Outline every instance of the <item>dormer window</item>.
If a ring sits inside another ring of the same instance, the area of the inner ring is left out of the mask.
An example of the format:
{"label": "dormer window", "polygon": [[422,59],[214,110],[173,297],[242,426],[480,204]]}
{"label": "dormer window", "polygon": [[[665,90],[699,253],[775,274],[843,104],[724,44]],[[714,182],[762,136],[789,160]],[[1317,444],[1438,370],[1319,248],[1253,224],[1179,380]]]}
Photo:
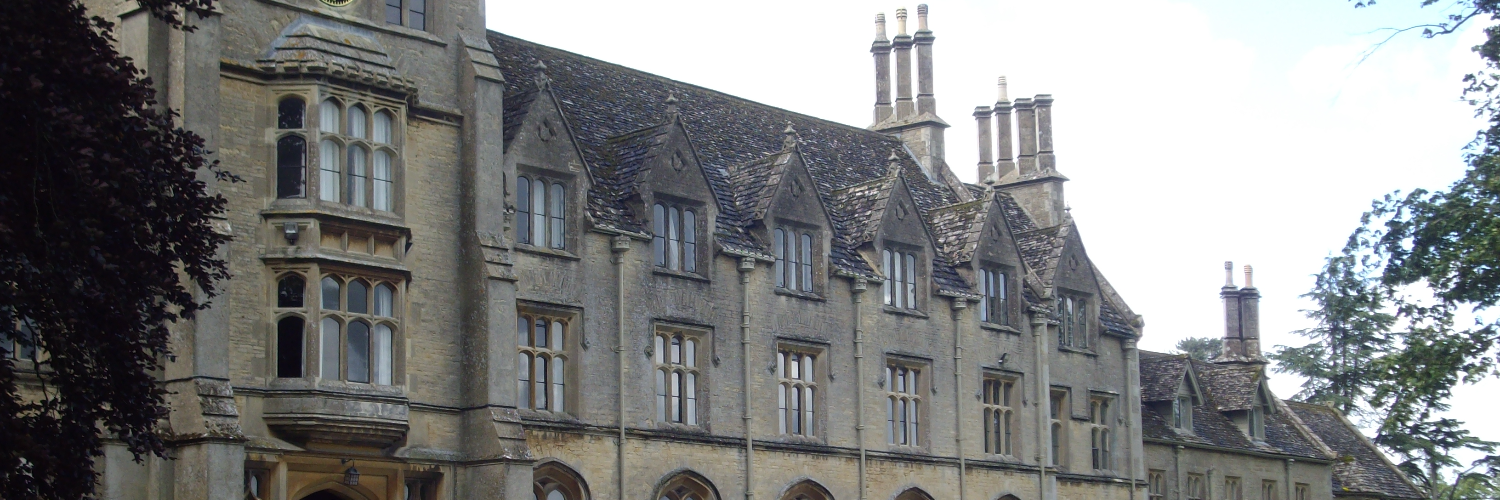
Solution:
{"label": "dormer window", "polygon": [[885,277],[883,283],[882,288],[885,305],[903,309],[917,309],[916,280],[917,259],[915,254],[896,250],[887,249],[882,251],[882,273]]}
{"label": "dormer window", "polygon": [[1057,298],[1056,311],[1059,320],[1058,333],[1058,346],[1087,350],[1089,342],[1089,305],[1087,299],[1075,296],[1065,295]]}
{"label": "dormer window", "polygon": [[1181,430],[1192,430],[1192,410],[1191,397],[1186,395],[1179,395],[1173,403],[1172,409],[1173,423],[1174,427]]}
{"label": "dormer window", "polygon": [[1007,270],[996,268],[989,268],[980,270],[981,300],[980,314],[982,322],[1010,326],[1009,287],[1009,274]]}
{"label": "dormer window", "polygon": [[653,253],[656,266],[675,271],[696,273],[698,221],[698,212],[693,208],[657,202],[653,207]]}
{"label": "dormer window", "polygon": [[523,244],[562,250],[566,247],[566,233],[565,229],[566,211],[566,188],[564,183],[533,176],[522,175],[517,177],[517,217],[516,221],[517,241]]}
{"label": "dormer window", "polygon": [[1264,440],[1266,436],[1266,418],[1273,411],[1270,406],[1269,401],[1263,388],[1258,388],[1252,406],[1249,411],[1247,417],[1247,433],[1252,439],[1259,440]]}
{"label": "dormer window", "polygon": [[815,239],[809,231],[786,228],[776,228],[773,232],[773,251],[775,258],[774,271],[777,287],[800,292],[813,292],[813,248]]}

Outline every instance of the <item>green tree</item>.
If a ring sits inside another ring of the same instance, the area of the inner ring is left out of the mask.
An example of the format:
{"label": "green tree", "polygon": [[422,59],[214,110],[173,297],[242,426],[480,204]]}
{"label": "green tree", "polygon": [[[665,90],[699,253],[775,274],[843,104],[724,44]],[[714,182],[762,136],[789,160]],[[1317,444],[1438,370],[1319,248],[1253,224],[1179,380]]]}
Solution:
{"label": "green tree", "polygon": [[1385,297],[1374,278],[1370,257],[1344,254],[1326,258],[1324,269],[1316,276],[1314,288],[1301,296],[1313,301],[1317,307],[1303,311],[1317,325],[1294,333],[1313,341],[1302,347],[1280,346],[1268,357],[1276,362],[1276,371],[1295,374],[1307,379],[1296,397],[1309,402],[1330,403],[1346,414],[1360,414],[1360,402],[1365,400],[1382,374],[1373,362],[1392,348],[1394,343],[1391,331],[1397,319],[1388,309]]}
{"label": "green tree", "polygon": [[[1464,78],[1464,97],[1488,123],[1466,150],[1467,172],[1446,190],[1394,193],[1375,201],[1350,238],[1343,254],[1375,269],[1369,277],[1386,304],[1366,302],[1367,313],[1393,312],[1400,331],[1392,335],[1390,349],[1371,358],[1366,405],[1379,426],[1375,442],[1402,458],[1401,467],[1434,498],[1456,499],[1474,492],[1494,491],[1500,470],[1495,444],[1475,438],[1463,422],[1441,417],[1450,406],[1454,386],[1475,382],[1496,374],[1500,324],[1484,318],[1500,300],[1500,91],[1500,0],[1458,0],[1443,3],[1437,20],[1391,31],[1390,37],[1413,31],[1430,38],[1454,33],[1470,22],[1487,22],[1485,42],[1475,48],[1485,66]],[[1477,452],[1484,457],[1466,465],[1451,457],[1458,451]],[[1319,283],[1339,280],[1340,269],[1329,266],[1319,277]],[[1356,7],[1373,6],[1374,0],[1351,0]],[[1440,3],[1435,0],[1416,0],[1424,7]],[[1340,312],[1327,310],[1330,318]],[[1317,383],[1333,384],[1332,378]]]}
{"label": "green tree", "polygon": [[1223,341],[1221,338],[1203,337],[1188,337],[1180,340],[1175,347],[1176,352],[1180,354],[1188,354],[1191,358],[1203,361],[1208,361],[1222,352],[1223,348]]}
{"label": "green tree", "polygon": [[[0,174],[0,341],[0,390],[0,498],[78,499],[92,496],[96,477],[93,466],[105,436],[123,441],[138,460],[146,454],[164,455],[165,447],[157,427],[167,411],[157,374],[168,351],[169,325],[202,309],[228,271],[216,248],[227,239],[213,228],[226,200],[209,192],[207,182],[232,177],[205,159],[202,138],[177,126],[174,115],[157,104],[149,81],[112,47],[112,23],[86,13],[79,0],[11,0],[0,3]],[[208,15],[211,0],[138,0],[155,18],[182,29],[185,15]],[[31,390],[24,392],[18,386],[19,367],[25,367]],[[29,360],[12,360],[22,352]]]}

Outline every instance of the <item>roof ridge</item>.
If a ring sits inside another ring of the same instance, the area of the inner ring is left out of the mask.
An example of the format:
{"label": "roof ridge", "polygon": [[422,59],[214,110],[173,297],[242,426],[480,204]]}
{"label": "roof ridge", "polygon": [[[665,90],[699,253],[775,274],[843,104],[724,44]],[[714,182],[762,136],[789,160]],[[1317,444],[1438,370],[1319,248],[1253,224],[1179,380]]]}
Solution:
{"label": "roof ridge", "polygon": [[885,138],[893,141],[897,139],[886,134],[862,127],[846,124],[772,105],[683,81],[674,79],[617,63],[606,61],[567,50],[516,37],[492,30],[486,30],[488,35],[498,37],[504,40],[564,53],[570,56],[622,69],[634,73],[690,87],[710,93],[720,95],[754,105],[772,109],[816,121]]}

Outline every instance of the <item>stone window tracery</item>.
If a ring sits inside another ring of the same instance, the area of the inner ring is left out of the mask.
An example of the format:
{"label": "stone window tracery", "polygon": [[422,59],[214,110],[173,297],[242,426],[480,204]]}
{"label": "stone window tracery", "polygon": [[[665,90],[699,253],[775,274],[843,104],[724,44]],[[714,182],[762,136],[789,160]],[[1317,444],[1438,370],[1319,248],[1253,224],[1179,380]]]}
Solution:
{"label": "stone window tracery", "polygon": [[1226,476],[1224,480],[1224,500],[1243,500],[1243,491],[1240,477]]}
{"label": "stone window tracery", "polygon": [[305,127],[305,114],[306,102],[301,96],[289,95],[281,98],[278,103],[277,133],[281,134],[276,141],[276,198],[304,198],[306,194],[306,169],[307,143]]}
{"label": "stone window tracery", "polygon": [[910,446],[919,446],[923,443],[920,438],[923,398],[920,394],[923,380],[921,368],[901,363],[890,363],[887,367],[886,375],[887,385],[888,443],[893,445]]}
{"label": "stone window tracery", "polygon": [[1277,482],[1273,480],[1262,480],[1261,496],[1261,500],[1279,500],[1279,491],[1277,487]]}
{"label": "stone window tracery", "polygon": [[1089,345],[1089,327],[1091,323],[1089,315],[1089,301],[1081,296],[1063,295],[1056,300],[1056,315],[1059,321],[1058,330],[1058,345],[1064,347],[1087,349]]}
{"label": "stone window tracery", "polygon": [[1014,456],[1013,443],[1014,423],[1014,408],[1015,380],[1007,378],[991,378],[984,379],[982,399],[983,407],[983,425],[985,429],[985,453],[995,455]]}
{"label": "stone window tracery", "polygon": [[305,307],[306,281],[304,275],[297,273],[290,273],[281,276],[277,282],[276,305],[277,316],[276,365],[276,378],[301,378],[305,375],[306,327]]}
{"label": "stone window tracery", "polygon": [[778,351],[776,369],[778,381],[778,426],[780,434],[788,434],[810,436],[815,434],[816,398],[817,385],[815,375],[816,354],[799,349],[783,348]]}
{"label": "stone window tracery", "polygon": [[568,318],[550,315],[518,313],[518,407],[523,408],[556,412],[566,411],[566,369],[568,362],[566,338],[569,324]]}
{"label": "stone window tracery", "polygon": [[384,212],[395,212],[395,173],[398,154],[398,125],[394,111],[370,104],[334,97],[322,99],[318,107],[318,199],[325,202],[337,203]]}
{"label": "stone window tracery", "polygon": [[1166,490],[1165,471],[1161,470],[1150,470],[1148,473],[1148,479],[1147,483],[1148,489],[1148,496],[1149,500],[1164,500]]}
{"label": "stone window tracery", "polygon": [[327,274],[320,279],[319,326],[320,375],[322,379],[391,386],[394,376],[394,345],[400,325],[395,313],[395,304],[397,283],[337,274]]}
{"label": "stone window tracery", "polygon": [[697,238],[699,231],[699,214],[694,208],[659,202],[653,205],[652,217],[653,239],[653,253],[655,265],[669,270],[697,273]]}
{"label": "stone window tracery", "polygon": [[1203,500],[1206,498],[1204,489],[1205,483],[1203,474],[1188,474],[1186,482],[1186,493],[1185,495],[1188,500]]}
{"label": "stone window tracery", "polygon": [[570,468],[555,461],[536,466],[533,471],[533,500],[587,500],[587,495],[584,488],[583,482],[578,474]]}
{"label": "stone window tracery", "polygon": [[663,484],[655,496],[659,500],[718,500],[711,485],[695,474],[687,473],[681,473]]}
{"label": "stone window tracery", "polygon": [[1111,400],[1107,398],[1097,398],[1091,398],[1089,420],[1090,424],[1092,468],[1098,470],[1107,470],[1113,468],[1111,448],[1113,438],[1110,423]]}
{"label": "stone window tracery", "polygon": [[697,392],[700,375],[699,348],[702,339],[699,334],[676,329],[662,328],[656,332],[654,350],[656,401],[656,421],[698,426],[698,401]]}

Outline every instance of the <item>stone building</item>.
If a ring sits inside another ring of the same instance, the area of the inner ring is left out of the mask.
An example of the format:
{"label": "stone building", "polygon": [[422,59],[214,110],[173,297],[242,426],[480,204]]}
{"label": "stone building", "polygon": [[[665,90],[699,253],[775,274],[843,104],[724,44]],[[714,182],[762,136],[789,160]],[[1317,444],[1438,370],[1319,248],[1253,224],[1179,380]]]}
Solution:
{"label": "stone building", "polygon": [[[234,274],[211,310],[177,329],[163,379],[173,394],[165,431],[175,460],[135,463],[117,442],[101,461],[103,496],[122,499],[665,499],[1130,499],[1155,494],[1158,470],[1192,479],[1196,464],[1218,464],[1203,480],[1270,477],[1283,463],[1313,499],[1328,499],[1334,485],[1393,484],[1339,479],[1336,455],[1355,455],[1365,477],[1393,471],[1368,444],[1345,434],[1337,446],[1322,445],[1312,431],[1359,434],[1336,414],[1282,403],[1264,390],[1262,365],[1246,359],[1206,364],[1137,351],[1144,324],[1092,263],[1066,206],[1052,144],[1051,95],[1009,99],[1002,79],[998,102],[975,109],[982,182],[965,185],[950,171],[933,91],[933,34],[921,5],[912,32],[903,8],[890,38],[880,16],[873,45],[876,103],[868,129],[838,124],[484,30],[484,6],[475,0],[232,0],[190,33],[170,30],[127,0],[87,0],[91,11],[119,19],[121,48],[152,75],[164,98],[224,165],[248,182],[214,185],[230,202],[222,228],[235,238],[223,251]],[[1200,434],[1165,431],[1159,397],[1188,393]],[[1275,438],[1219,436],[1262,406]],[[1224,387],[1259,383],[1248,398]]]}

